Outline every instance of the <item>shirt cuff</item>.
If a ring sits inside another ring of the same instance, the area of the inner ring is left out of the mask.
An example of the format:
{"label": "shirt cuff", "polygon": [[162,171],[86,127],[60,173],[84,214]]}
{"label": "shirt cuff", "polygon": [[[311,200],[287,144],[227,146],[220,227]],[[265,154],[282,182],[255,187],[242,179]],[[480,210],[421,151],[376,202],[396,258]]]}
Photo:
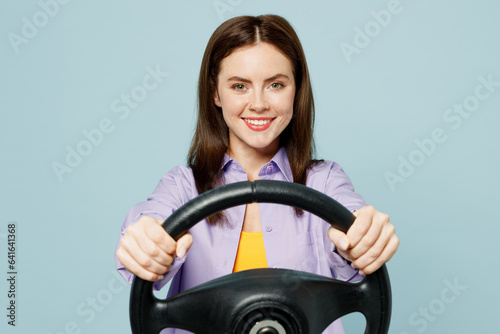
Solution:
{"label": "shirt cuff", "polygon": [[[173,262],[171,270],[165,274],[163,279],[154,282],[154,290],[161,290],[175,275],[179,270],[184,262],[187,256],[182,259],[176,257]],[[125,280],[128,284],[132,284],[134,276],[135,275],[131,273],[122,266],[117,269],[120,274]]]}

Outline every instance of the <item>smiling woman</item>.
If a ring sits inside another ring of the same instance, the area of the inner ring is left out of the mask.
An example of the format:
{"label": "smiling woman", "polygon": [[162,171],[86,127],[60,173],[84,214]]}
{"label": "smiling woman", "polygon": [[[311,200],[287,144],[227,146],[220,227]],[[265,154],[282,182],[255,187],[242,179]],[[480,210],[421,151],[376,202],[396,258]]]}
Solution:
{"label": "smiling woman", "polygon": [[[187,166],[178,166],[165,174],[147,202],[139,203],[131,209],[124,223],[116,254],[117,268],[127,281],[131,282],[134,274],[145,280],[156,281],[155,287],[160,288],[171,280],[168,296],[172,296],[208,281],[240,270],[262,267],[294,269],[353,282],[378,269],[396,253],[399,242],[388,216],[367,205],[363,197],[355,192],[349,179],[340,166],[334,162],[313,159],[314,147],[313,139],[314,105],[307,64],[299,39],[291,26],[284,18],[274,15],[236,17],[225,22],[214,32],[207,45],[202,62],[198,87],[198,120],[189,153]],[[184,204],[201,194],[220,185],[257,179],[300,183],[332,197],[350,210],[357,217],[347,234],[335,229],[315,215],[297,209],[265,203],[255,203],[237,206],[215,214],[196,225],[176,242],[162,227],[163,221]],[[341,321],[336,319],[323,333],[344,333]],[[161,333],[186,333],[177,329],[166,329]]]}
{"label": "smiling woman", "polygon": [[[275,112],[291,108],[293,116],[288,125],[284,127],[279,135],[279,146],[286,150],[290,164],[294,182],[305,184],[307,170],[314,164],[313,155],[314,146],[313,139],[314,104],[307,63],[299,38],[289,23],[282,17],[275,15],[265,15],[256,17],[248,16],[237,17],[226,21],[217,28],[208,42],[201,65],[198,89],[198,117],[197,126],[189,153],[188,162],[195,175],[197,189],[201,193],[211,189],[221,183],[220,164],[230,145],[230,136],[226,116],[238,107],[233,106],[228,110],[231,100],[222,107],[225,97],[223,93],[237,91],[232,95],[241,110],[242,102],[248,109],[244,115],[260,122],[259,116],[268,118],[272,111],[267,110],[265,115],[257,115],[259,110],[271,107],[262,103],[268,104],[281,96],[287,105],[279,108],[274,104]],[[209,223],[215,223],[224,217],[219,213],[208,219]],[[259,159],[253,169],[264,160],[268,161],[272,152],[268,151],[265,159]],[[248,162],[255,161],[256,156],[248,156]],[[288,100],[280,95],[287,95]],[[277,93],[270,95],[276,89]]]}

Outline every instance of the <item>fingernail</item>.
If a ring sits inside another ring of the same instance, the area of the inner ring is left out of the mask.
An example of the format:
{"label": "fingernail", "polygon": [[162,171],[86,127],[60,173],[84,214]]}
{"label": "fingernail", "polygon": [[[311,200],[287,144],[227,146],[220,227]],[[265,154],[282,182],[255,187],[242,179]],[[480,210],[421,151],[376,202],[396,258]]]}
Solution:
{"label": "fingernail", "polygon": [[357,272],[361,275],[365,276],[364,272],[361,270],[360,270]]}
{"label": "fingernail", "polygon": [[177,253],[177,257],[181,259],[183,259],[186,254],[186,249],[184,247],[180,247],[180,248]]}
{"label": "fingernail", "polygon": [[341,239],[339,243],[339,248],[340,246],[341,250],[345,250],[344,251],[346,250],[348,246],[348,242],[344,239]]}
{"label": "fingernail", "polygon": [[161,275],[158,277],[158,280],[162,280],[164,277],[165,276]]}

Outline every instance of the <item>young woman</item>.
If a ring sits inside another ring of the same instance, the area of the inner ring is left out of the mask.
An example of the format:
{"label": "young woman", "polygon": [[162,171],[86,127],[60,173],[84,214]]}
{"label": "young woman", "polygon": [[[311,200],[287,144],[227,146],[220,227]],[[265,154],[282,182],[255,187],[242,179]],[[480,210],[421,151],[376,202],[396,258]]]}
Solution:
{"label": "young woman", "polygon": [[[139,203],[131,209],[125,220],[116,253],[117,268],[127,281],[131,282],[134,274],[146,280],[155,281],[158,289],[172,279],[168,296],[173,295],[210,280],[240,270],[263,267],[285,268],[299,270],[350,281],[360,280],[364,274],[372,273],[392,257],[398,247],[399,242],[388,216],[367,205],[363,197],[355,192],[349,179],[337,163],[329,161],[313,160],[313,139],[314,105],[307,64],[299,39],[290,24],[280,16],[265,15],[256,17],[246,16],[233,18],[223,23],[213,34],[207,45],[201,67],[198,90],[198,120],[188,159],[188,166],[177,166],[163,176],[158,185],[146,202]],[[201,193],[223,184],[259,179],[301,183],[329,195],[354,213],[356,220],[346,235],[313,215],[287,206],[264,203],[235,207],[214,215],[199,223],[176,242],[160,227],[164,220],[175,210]],[[339,319],[327,329],[324,333],[344,333]],[[180,330],[168,329],[161,333],[184,333]]]}

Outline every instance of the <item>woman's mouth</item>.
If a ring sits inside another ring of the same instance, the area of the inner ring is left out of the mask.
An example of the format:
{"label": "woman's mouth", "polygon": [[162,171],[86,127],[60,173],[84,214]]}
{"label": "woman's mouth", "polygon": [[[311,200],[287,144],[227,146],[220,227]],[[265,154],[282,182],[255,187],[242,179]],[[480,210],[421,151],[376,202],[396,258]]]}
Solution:
{"label": "woman's mouth", "polygon": [[243,118],[243,121],[244,119],[246,125],[251,129],[255,131],[261,131],[266,130],[270,126],[272,122],[276,118]]}

